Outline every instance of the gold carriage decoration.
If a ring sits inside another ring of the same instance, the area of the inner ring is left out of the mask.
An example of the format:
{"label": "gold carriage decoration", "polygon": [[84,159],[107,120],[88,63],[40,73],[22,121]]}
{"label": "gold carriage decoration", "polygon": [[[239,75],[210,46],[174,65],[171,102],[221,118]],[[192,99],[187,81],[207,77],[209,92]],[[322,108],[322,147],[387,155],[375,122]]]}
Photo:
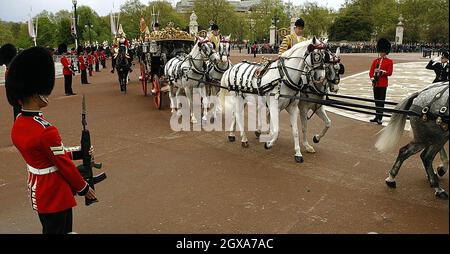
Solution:
{"label": "gold carriage decoration", "polygon": [[167,26],[163,29],[159,31],[152,31],[148,37],[150,41],[157,41],[174,40],[195,41],[195,36],[192,35],[187,32],[180,30],[177,26],[177,28],[174,27],[174,23],[173,22],[169,22]]}
{"label": "gold carriage decoration", "polygon": [[280,28],[278,31],[280,37],[283,38],[288,35],[290,34],[290,30],[287,28]]}

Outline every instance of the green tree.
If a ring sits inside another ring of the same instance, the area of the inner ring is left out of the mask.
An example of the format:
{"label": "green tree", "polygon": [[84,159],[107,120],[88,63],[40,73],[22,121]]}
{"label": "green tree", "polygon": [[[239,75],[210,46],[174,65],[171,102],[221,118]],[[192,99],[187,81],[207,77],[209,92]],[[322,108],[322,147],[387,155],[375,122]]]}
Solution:
{"label": "green tree", "polygon": [[120,9],[121,10],[120,15],[120,19],[119,23],[122,24],[122,28],[129,39],[135,38],[139,38],[140,34],[139,28],[140,20],[141,15],[143,15],[145,9],[145,5],[144,5],[138,0],[129,0],[123,4]]}
{"label": "green tree", "polygon": [[373,29],[370,21],[364,13],[356,9],[350,12],[346,12],[344,16],[337,17],[330,27],[329,32],[329,38],[334,41],[339,41],[343,40],[352,41],[366,41],[370,40]]}
{"label": "green tree", "polygon": [[58,29],[57,28],[56,24],[52,21],[54,20],[54,16],[53,14],[48,12],[49,11],[44,11],[37,15],[37,20],[34,25],[36,26],[37,23],[37,33],[36,42],[38,46],[51,47],[55,47],[56,43],[56,35],[58,35],[54,32]]}
{"label": "green tree", "polygon": [[195,0],[193,9],[198,17],[199,29],[208,29],[210,26],[209,22],[212,21],[216,23],[219,27],[222,34],[233,33],[235,28],[236,20],[237,16],[232,5],[228,1],[224,0]]}
{"label": "green tree", "polygon": [[279,20],[277,24],[277,28],[288,27],[289,25],[289,19],[286,14],[284,10],[284,3],[280,0],[261,0],[261,2],[257,5],[252,8],[249,18],[254,21],[255,25],[254,30],[255,30],[256,40],[261,41],[265,40],[268,41],[269,35],[269,29],[273,22],[273,18],[277,16]]}
{"label": "green tree", "polygon": [[301,9],[300,16],[305,22],[305,30],[304,32],[306,36],[316,36],[321,37],[321,35],[325,35],[328,31],[331,25],[332,19],[332,11],[327,8],[318,6],[317,2],[307,2]]}
{"label": "green tree", "polygon": [[8,43],[13,43],[14,39],[13,34],[11,30],[11,25],[5,22],[2,22],[0,19],[0,45],[2,45]]}

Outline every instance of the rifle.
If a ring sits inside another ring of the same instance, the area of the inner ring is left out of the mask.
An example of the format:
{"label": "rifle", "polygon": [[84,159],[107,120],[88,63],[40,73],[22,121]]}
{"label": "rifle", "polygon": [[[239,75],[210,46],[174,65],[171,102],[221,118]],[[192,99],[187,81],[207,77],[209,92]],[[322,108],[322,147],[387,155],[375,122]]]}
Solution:
{"label": "rifle", "polygon": [[[80,173],[92,189],[95,189],[94,185],[106,179],[106,174],[103,172],[99,174],[94,176],[92,169],[93,167],[99,169],[102,167],[102,163],[95,163],[93,160],[91,155],[89,155],[89,151],[91,146],[90,134],[86,127],[87,124],[86,119],[86,108],[85,97],[83,94],[82,105],[82,124],[83,128],[81,136],[81,148],[83,164],[77,167]],[[93,203],[98,202],[98,199],[89,199],[85,197],[85,205],[88,206]]]}
{"label": "rifle", "polygon": [[[374,87],[377,87],[378,84],[379,72],[374,72],[374,76],[372,82]],[[379,69],[381,66],[381,65],[383,58],[381,58],[380,62],[375,67],[375,69]]]}

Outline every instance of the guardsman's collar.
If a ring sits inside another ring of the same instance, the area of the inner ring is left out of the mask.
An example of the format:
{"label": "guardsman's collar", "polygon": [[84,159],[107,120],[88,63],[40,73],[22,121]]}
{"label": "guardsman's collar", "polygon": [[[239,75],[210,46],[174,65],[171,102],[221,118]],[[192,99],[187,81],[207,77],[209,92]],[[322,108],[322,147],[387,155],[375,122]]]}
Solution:
{"label": "guardsman's collar", "polygon": [[43,115],[42,111],[36,110],[26,110],[22,109],[21,114],[24,116],[39,116],[39,117],[43,116]]}

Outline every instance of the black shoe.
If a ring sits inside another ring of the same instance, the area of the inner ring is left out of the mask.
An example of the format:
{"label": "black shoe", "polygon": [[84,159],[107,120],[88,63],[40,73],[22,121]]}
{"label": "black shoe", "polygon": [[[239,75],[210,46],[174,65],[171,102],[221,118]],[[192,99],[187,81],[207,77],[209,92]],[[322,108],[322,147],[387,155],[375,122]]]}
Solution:
{"label": "black shoe", "polygon": [[378,122],[378,118],[372,118],[374,119],[370,119],[370,122]]}
{"label": "black shoe", "polygon": [[75,93],[70,93],[66,94],[66,96],[72,96],[77,94]]}

